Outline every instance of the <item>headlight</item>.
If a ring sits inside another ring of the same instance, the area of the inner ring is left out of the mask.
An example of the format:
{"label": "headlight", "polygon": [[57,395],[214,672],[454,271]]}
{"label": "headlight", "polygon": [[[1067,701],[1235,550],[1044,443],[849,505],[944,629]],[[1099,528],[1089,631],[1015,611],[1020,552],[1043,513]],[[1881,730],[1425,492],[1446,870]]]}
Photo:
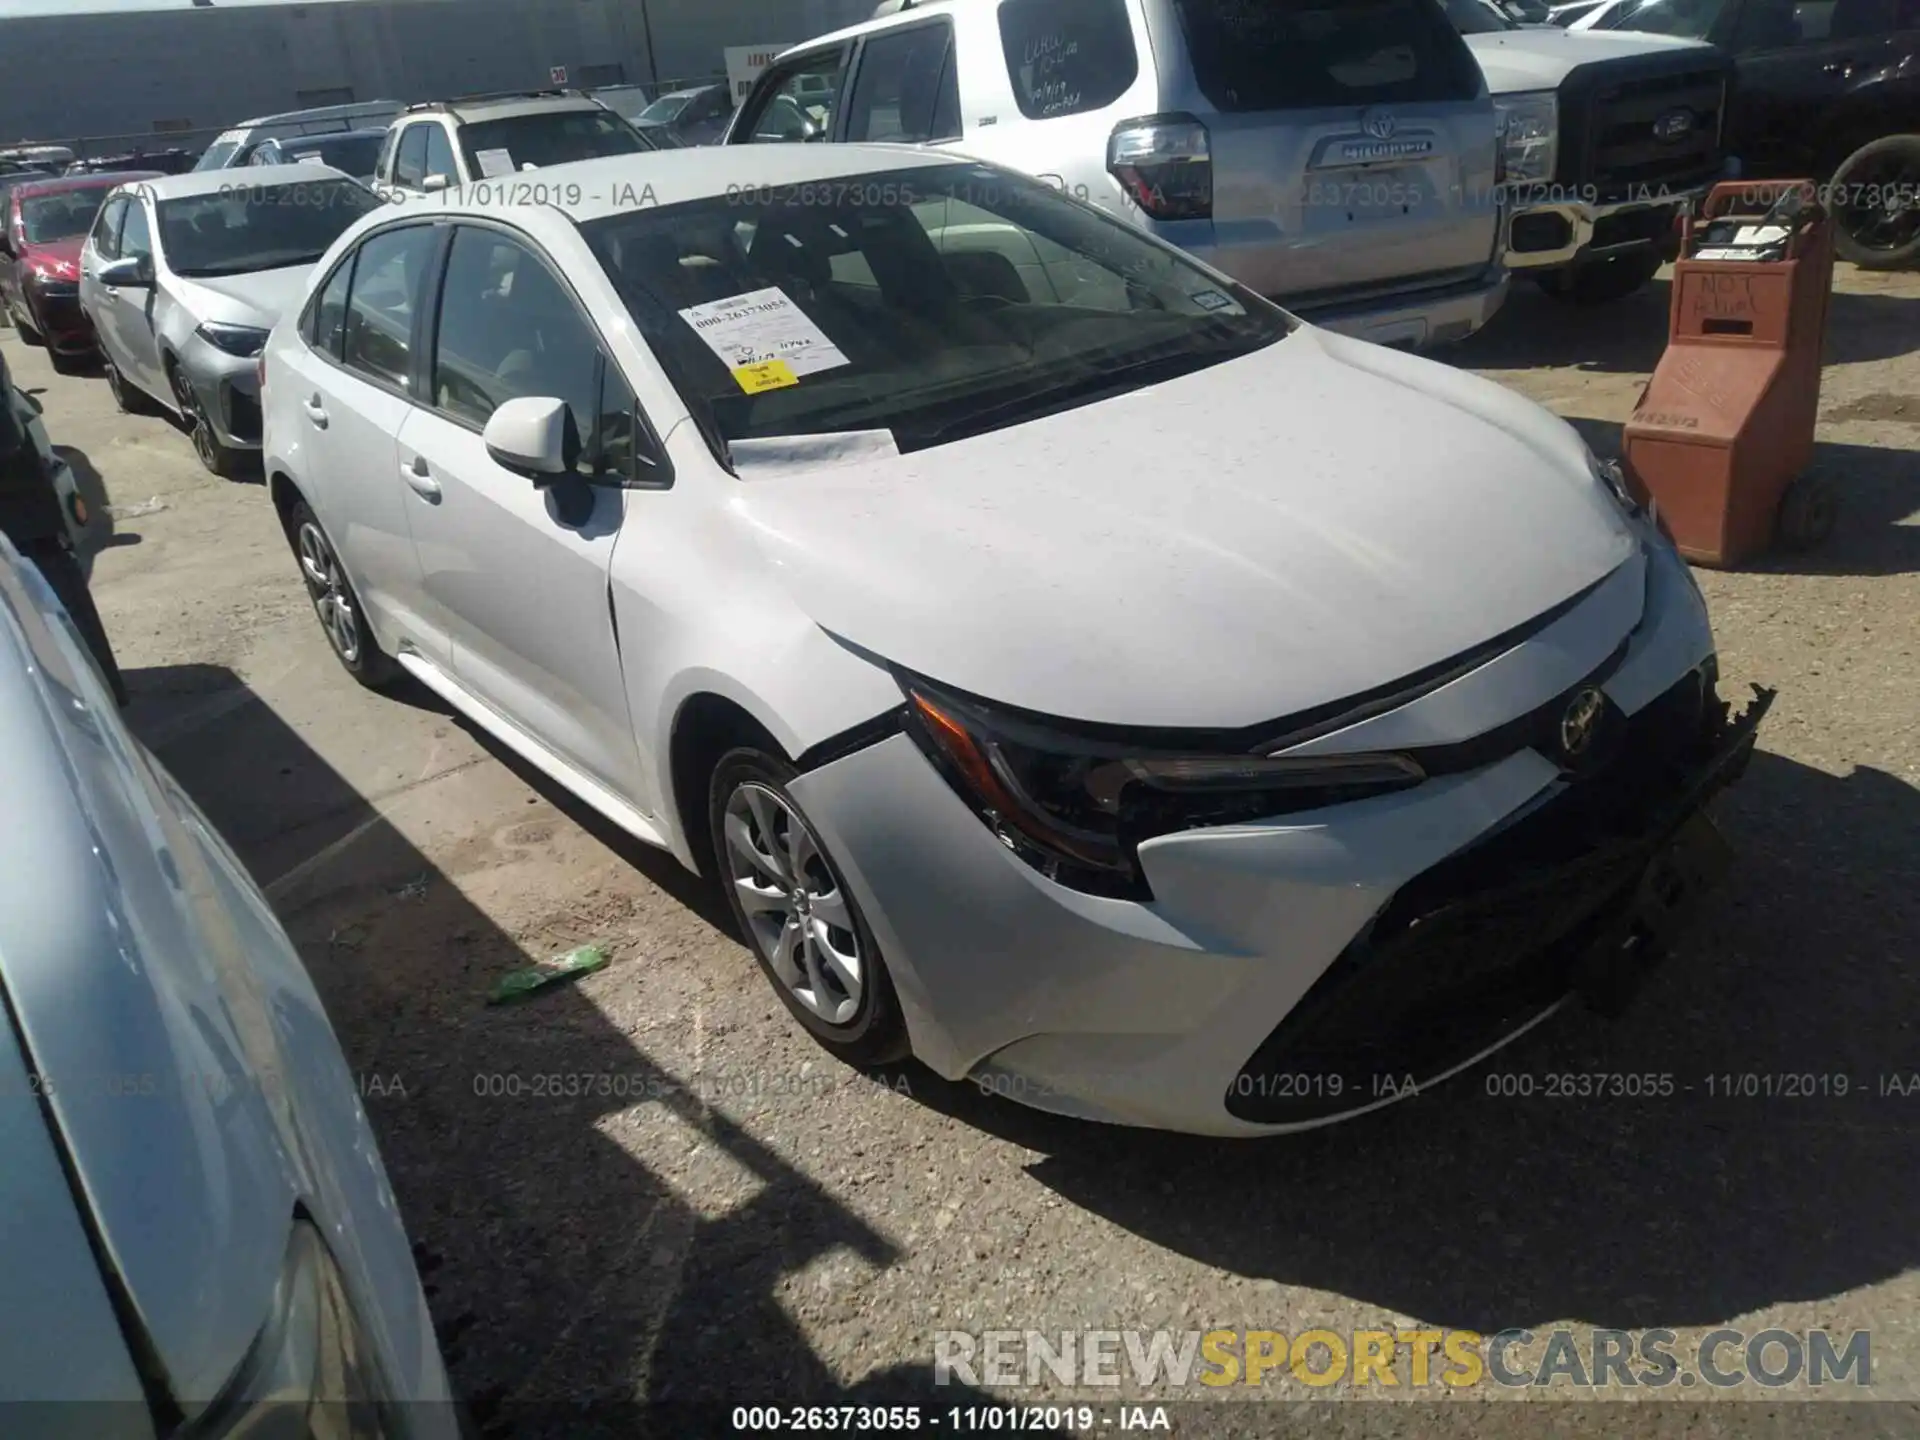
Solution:
{"label": "headlight", "polygon": [[958,792],[1009,849],[1056,882],[1095,893],[1136,898],[1148,894],[1137,860],[1138,843],[1155,836],[1188,829],[1235,824],[1341,803],[1418,785],[1426,774],[1410,755],[1384,754],[1298,758],[1090,737],[947,694],[914,677],[905,677],[910,733]]}
{"label": "headlight", "polygon": [[77,296],[79,287],[75,280],[60,278],[51,273],[42,271],[34,271],[30,277],[30,281],[38,292],[43,296],[52,298]]}
{"label": "headlight", "polygon": [[1543,91],[1495,98],[1495,106],[1501,122],[1503,166],[1507,182],[1521,184],[1548,183],[1554,178],[1557,150],[1557,99],[1552,91]]}
{"label": "headlight", "polygon": [[207,322],[200,325],[196,332],[200,337],[224,352],[239,358],[249,358],[261,353],[270,333],[265,329],[221,322]]}
{"label": "headlight", "polygon": [[294,1225],[284,1270],[275,1290],[270,1317],[221,1397],[186,1428],[193,1440],[380,1440],[398,1433],[380,1401],[382,1387],[354,1317],[342,1277],[314,1226],[303,1220]]}

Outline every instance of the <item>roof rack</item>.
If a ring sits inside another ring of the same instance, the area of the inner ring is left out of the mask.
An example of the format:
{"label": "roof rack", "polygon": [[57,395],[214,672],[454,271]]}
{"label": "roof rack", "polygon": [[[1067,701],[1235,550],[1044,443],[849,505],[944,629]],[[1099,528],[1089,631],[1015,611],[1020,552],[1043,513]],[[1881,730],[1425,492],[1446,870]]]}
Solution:
{"label": "roof rack", "polygon": [[420,102],[408,106],[405,113],[445,111],[458,106],[491,102],[551,98],[591,98],[586,91],[570,87],[475,93],[452,97],[448,99]]}

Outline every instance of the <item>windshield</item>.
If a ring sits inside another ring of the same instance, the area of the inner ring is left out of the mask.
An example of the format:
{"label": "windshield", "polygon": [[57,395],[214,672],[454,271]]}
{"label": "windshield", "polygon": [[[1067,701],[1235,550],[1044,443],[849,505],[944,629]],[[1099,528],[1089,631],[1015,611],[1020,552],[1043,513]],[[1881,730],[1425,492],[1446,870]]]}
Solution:
{"label": "windshield", "polygon": [[629,123],[606,109],[549,111],[469,124],[461,127],[460,138],[470,172],[476,176],[488,176],[588,159],[646,151],[651,148]]}
{"label": "windshield", "polygon": [[371,176],[376,168],[380,149],[384,140],[384,131],[376,134],[308,137],[281,142],[281,150],[291,162],[316,161],[356,177]]}
{"label": "windshield", "polygon": [[1596,29],[1633,31],[1702,40],[1710,32],[1724,7],[1725,0],[1639,0],[1638,4],[1631,0],[1595,22]]}
{"label": "windshield", "polygon": [[1518,24],[1506,16],[1489,0],[1443,0],[1444,7],[1456,30],[1463,35],[1495,33],[1519,28]]}
{"label": "windshield", "polygon": [[979,165],[958,163],[871,174],[634,211],[587,223],[582,230],[712,442],[888,428],[902,449],[919,448],[1089,402],[1247,353],[1290,333],[1287,314],[1139,234],[1042,184]]}
{"label": "windshield", "polygon": [[21,220],[26,240],[36,244],[83,236],[90,230],[113,185],[107,185],[22,197],[20,203]]}
{"label": "windshield", "polygon": [[377,195],[355,181],[340,179],[265,185],[236,184],[216,193],[159,201],[157,212],[162,250],[172,271],[184,277],[211,277],[314,263],[351,223],[383,204]]}
{"label": "windshield", "polygon": [[664,96],[654,102],[641,112],[639,119],[651,123],[667,123],[676,118],[687,106],[694,97],[690,94]]}
{"label": "windshield", "polygon": [[195,171],[201,171],[225,168],[229,160],[238,148],[238,142],[233,141],[219,140],[209,145],[194,166]]}

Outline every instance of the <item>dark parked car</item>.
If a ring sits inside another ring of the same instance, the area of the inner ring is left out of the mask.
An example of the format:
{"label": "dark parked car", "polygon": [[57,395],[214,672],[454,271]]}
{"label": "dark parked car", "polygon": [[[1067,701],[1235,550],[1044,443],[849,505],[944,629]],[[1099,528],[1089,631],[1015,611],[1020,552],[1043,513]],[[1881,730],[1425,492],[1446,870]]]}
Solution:
{"label": "dark parked car", "polygon": [[371,183],[388,130],[384,128],[270,138],[261,141],[252,151],[246,163],[250,166],[308,163],[325,164],[354,178]]}
{"label": "dark parked car", "polygon": [[1920,260],[1920,0],[1627,0],[1594,24],[1596,30],[1631,30],[1707,39],[1734,53],[1738,71],[1723,146],[1754,177],[1812,176],[1831,183],[1829,202],[1837,218],[1837,245],[1842,256],[1866,268],[1890,269]]}
{"label": "dark parked car", "polygon": [[650,101],[640,87],[607,88],[595,92],[595,97],[652,136],[663,136],[675,147],[717,144],[723,138],[735,107],[728,84],[718,83],[672,91]]}
{"label": "dark parked car", "polygon": [[59,177],[35,176],[10,185],[0,206],[0,307],[24,342],[46,344],[56,368],[95,351],[95,331],[79,304],[79,254],[108,193],[128,181],[161,178],[156,171],[127,171]]}

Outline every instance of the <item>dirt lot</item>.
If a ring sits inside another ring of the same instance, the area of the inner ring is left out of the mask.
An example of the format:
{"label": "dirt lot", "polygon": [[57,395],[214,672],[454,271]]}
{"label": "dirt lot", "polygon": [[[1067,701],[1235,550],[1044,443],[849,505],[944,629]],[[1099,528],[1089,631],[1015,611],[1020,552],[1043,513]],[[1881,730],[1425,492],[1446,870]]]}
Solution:
{"label": "dirt lot", "polygon": [[[910,1068],[876,1083],[826,1060],[781,1012],[707,891],[663,856],[627,841],[418,692],[376,699],[332,662],[261,487],[213,481],[167,422],[118,416],[99,379],[57,377],[8,331],[8,358],[22,384],[41,389],[50,427],[121,513],[95,585],[134,695],[134,727],[202,803],[248,861],[309,958],[362,1082],[423,1264],[449,1365],[482,1422],[518,1434],[582,1432],[581,1400],[924,1400],[942,1411],[968,1392],[931,1386],[935,1330],[1065,1329],[1669,1327],[1685,1342],[1719,1326],[1871,1328],[1873,1396],[1920,1398],[1920,1096],[1881,1095],[1882,1079],[1920,1068],[1920,278],[1842,274],[1832,317],[1818,457],[1847,495],[1839,532],[1817,557],[1705,577],[1729,681],[1776,684],[1782,693],[1750,775],[1720,806],[1743,863],[1699,935],[1620,1022],[1565,1011],[1489,1067],[1505,1075],[1654,1071],[1679,1079],[1670,1099],[1494,1098],[1480,1074],[1337,1130],[1276,1142],[1227,1144],[1074,1125],[1022,1111]],[[1644,1404],[1582,1407],[1315,1405],[1170,1412],[1179,1433],[1395,1433],[1806,1434],[1920,1432],[1911,1408],[1819,1409],[1752,1386]],[[1605,450],[1663,344],[1665,282],[1612,309],[1575,312],[1523,288],[1490,331],[1445,358],[1486,372],[1578,421]],[[524,960],[588,942],[607,945],[615,963],[574,989],[502,1011],[481,1003],[492,980]],[[1707,1076],[1847,1075],[1848,1098],[1716,1098]],[[1300,1401],[1316,1394],[1280,1371],[1243,1398]]]}

